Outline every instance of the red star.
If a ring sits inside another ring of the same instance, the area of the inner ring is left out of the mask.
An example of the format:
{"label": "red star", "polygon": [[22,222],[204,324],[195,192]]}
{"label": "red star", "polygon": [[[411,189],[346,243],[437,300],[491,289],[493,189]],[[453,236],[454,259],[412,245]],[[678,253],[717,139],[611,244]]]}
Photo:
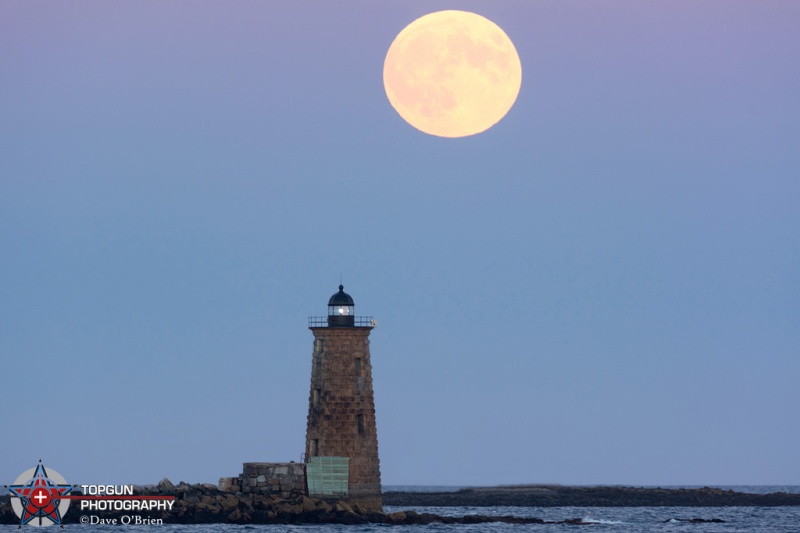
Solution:
{"label": "red star", "polygon": [[48,478],[45,467],[39,462],[32,478],[24,484],[8,486],[8,488],[12,495],[18,497],[21,501],[23,508],[20,525],[25,525],[35,518],[39,517],[39,524],[42,525],[42,519],[47,518],[55,524],[61,524],[61,515],[59,509],[60,497],[72,491],[73,485],[58,485]]}

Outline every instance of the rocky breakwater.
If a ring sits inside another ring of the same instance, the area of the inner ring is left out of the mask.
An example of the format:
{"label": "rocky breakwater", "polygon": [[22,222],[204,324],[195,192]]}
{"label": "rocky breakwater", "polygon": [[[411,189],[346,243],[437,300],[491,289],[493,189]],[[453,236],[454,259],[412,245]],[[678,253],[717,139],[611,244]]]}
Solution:
{"label": "rocky breakwater", "polygon": [[[137,522],[130,520],[131,515],[136,515],[149,524],[192,524],[215,523],[250,524],[355,524],[378,523],[392,525],[443,523],[474,524],[493,522],[549,524],[585,524],[580,518],[555,522],[510,516],[495,516],[471,515],[460,517],[444,517],[433,514],[404,511],[391,513],[371,512],[343,501],[329,502],[303,496],[287,499],[276,496],[226,492],[211,484],[173,484],[166,478],[155,486],[139,487],[134,491],[136,496],[174,496],[174,502],[168,511],[153,510],[147,511],[93,511],[81,510],[79,500],[73,501],[69,510],[62,519],[64,524],[81,523],[121,524]],[[7,495],[0,499],[0,524],[19,524],[19,519],[14,513]]]}

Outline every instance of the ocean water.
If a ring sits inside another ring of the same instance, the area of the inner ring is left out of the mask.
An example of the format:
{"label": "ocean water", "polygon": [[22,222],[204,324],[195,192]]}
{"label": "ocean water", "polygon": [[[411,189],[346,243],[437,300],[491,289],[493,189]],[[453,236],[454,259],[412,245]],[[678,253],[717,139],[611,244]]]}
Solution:
{"label": "ocean water", "polygon": [[[395,526],[377,524],[359,525],[306,525],[302,526],[270,525],[239,526],[222,524],[192,525],[114,526],[66,525],[63,530],[101,533],[105,532],[150,531],[165,533],[268,533],[291,532],[318,533],[328,532],[341,533],[359,533],[396,531],[404,533],[452,533],[484,532],[491,533],[558,532],[588,529],[592,531],[642,533],[660,532],[675,533],[691,532],[726,533],[742,532],[793,533],[800,531],[800,507],[766,508],[762,507],[698,508],[673,507],[669,508],[522,508],[518,507],[468,508],[415,508],[419,512],[432,512],[444,515],[485,514],[531,516],[553,521],[580,517],[588,525],[534,524],[526,525],[495,523],[468,525],[433,524],[429,525]],[[669,521],[678,518],[721,518],[725,523],[695,524]],[[18,526],[0,526],[1,533],[18,531]],[[44,531],[58,531],[57,526]],[[387,512],[400,509],[387,507]]]}
{"label": "ocean water", "polygon": [[[422,513],[432,513],[444,516],[461,516],[473,514],[500,516],[534,517],[549,521],[581,518],[586,525],[582,526],[555,524],[517,524],[489,523],[470,525],[455,525],[439,524],[404,526],[394,526],[379,524],[355,525],[258,525],[242,526],[222,524],[194,525],[176,525],[172,524],[128,526],[66,525],[65,530],[101,533],[105,532],[148,531],[167,533],[269,533],[290,532],[321,533],[325,532],[356,533],[397,531],[404,533],[458,533],[479,532],[496,533],[557,532],[579,530],[640,533],[662,532],[673,533],[693,532],[730,533],[740,532],[789,533],[800,533],[800,507],[559,507],[546,508],[528,507],[396,507],[386,506],[385,512],[412,510]],[[800,494],[800,486],[725,486],[720,488],[755,493],[787,492]],[[385,490],[424,491],[457,490],[461,487],[385,487]],[[710,523],[694,524],[672,520],[693,518],[720,519],[725,523]],[[0,533],[18,532],[18,526],[0,525]],[[44,531],[59,531],[54,527]]]}

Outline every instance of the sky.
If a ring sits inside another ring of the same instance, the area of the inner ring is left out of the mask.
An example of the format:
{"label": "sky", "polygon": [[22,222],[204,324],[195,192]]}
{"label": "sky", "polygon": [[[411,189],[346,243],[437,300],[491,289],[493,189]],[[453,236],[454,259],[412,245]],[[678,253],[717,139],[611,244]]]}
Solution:
{"label": "sky", "polygon": [[[0,1],[0,385],[6,404],[0,415],[0,481],[6,485],[41,459],[72,483],[212,482],[241,473],[242,462],[300,461],[304,450],[313,339],[306,318],[322,315],[341,278],[358,314],[376,316],[370,339],[383,485],[608,484],[800,484],[800,385],[800,3],[795,1],[683,0],[300,1]],[[427,135],[408,125],[389,104],[382,82],[383,60],[396,34],[419,16],[442,9],[470,10],[497,23],[513,41],[522,63],[522,85],[516,103],[503,120],[483,134],[453,140]]]}

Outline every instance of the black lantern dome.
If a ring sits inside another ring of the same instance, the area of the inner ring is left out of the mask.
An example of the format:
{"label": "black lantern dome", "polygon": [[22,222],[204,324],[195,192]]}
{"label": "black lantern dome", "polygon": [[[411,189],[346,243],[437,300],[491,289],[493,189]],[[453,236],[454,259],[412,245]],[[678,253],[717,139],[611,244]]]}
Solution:
{"label": "black lantern dome", "polygon": [[343,291],[343,285],[339,284],[339,291],[330,298],[328,304],[328,327],[351,327],[355,325],[354,316],[354,302],[352,297]]}

